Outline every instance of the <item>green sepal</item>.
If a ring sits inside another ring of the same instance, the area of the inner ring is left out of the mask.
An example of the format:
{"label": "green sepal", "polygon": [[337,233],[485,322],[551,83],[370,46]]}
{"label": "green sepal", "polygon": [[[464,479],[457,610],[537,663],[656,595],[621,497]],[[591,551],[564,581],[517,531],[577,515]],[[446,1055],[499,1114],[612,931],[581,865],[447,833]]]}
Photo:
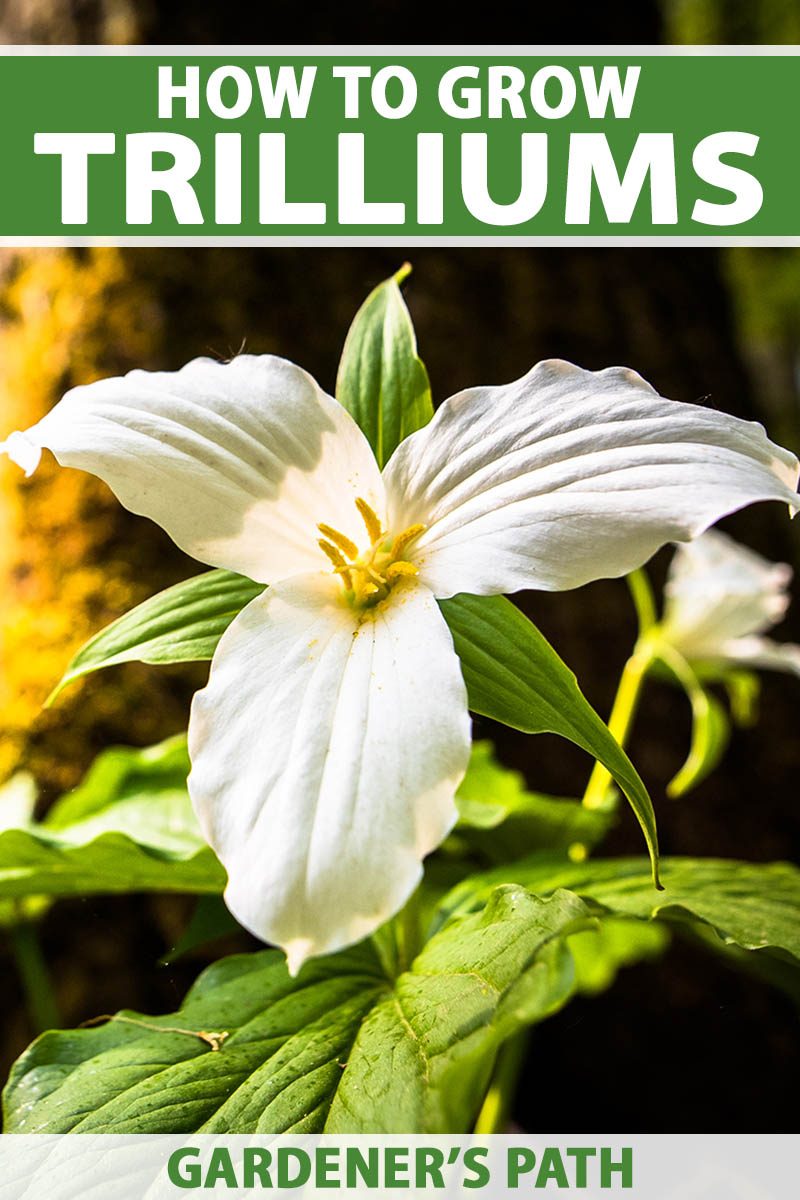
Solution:
{"label": "green sepal", "polygon": [[336,397],[357,422],[367,438],[381,469],[403,439],[428,423],[434,414],[427,372],[417,353],[416,336],[399,285],[411,271],[410,265],[405,264],[397,273],[377,286],[366,299],[354,318],[345,342],[337,375]]}
{"label": "green sepal", "polygon": [[130,661],[157,664],[210,660],[222,634],[241,609],[263,591],[264,587],[240,575],[224,570],[212,570],[178,583],[143,602],[92,637],[74,656],[61,680],[47,701],[48,706],[70,682],[99,669]]}

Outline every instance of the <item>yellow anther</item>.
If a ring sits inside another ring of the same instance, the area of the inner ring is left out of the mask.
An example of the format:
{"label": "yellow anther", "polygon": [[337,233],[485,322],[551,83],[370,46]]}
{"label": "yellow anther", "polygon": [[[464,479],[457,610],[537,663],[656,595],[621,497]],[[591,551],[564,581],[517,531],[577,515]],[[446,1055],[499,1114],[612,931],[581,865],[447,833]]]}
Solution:
{"label": "yellow anther", "polygon": [[355,503],[365,525],[372,545],[378,543],[384,536],[378,516],[367,502],[362,497],[357,497]]}
{"label": "yellow anther", "polygon": [[355,560],[359,555],[358,547],[346,536],[325,523],[320,523],[316,526],[322,534],[351,560]]}
{"label": "yellow anther", "polygon": [[386,582],[391,583],[402,577],[413,577],[418,575],[418,569],[412,564],[404,560],[400,560],[391,563],[386,567],[385,572]]}
{"label": "yellow anther", "polygon": [[355,503],[369,537],[369,546],[362,552],[352,540],[328,524],[319,523],[317,529],[325,536],[317,542],[342,581],[349,603],[357,607],[370,607],[384,600],[397,580],[418,576],[417,566],[402,557],[403,550],[425,529],[421,523],[411,526],[395,538],[393,542],[389,541],[373,508],[361,497],[357,497]]}
{"label": "yellow anther", "polygon": [[335,571],[341,575],[345,585],[348,590],[352,590],[352,579],[350,567],[338,549],[329,542],[323,539],[319,539],[318,544],[320,548],[326,555],[329,559],[334,567]]}
{"label": "yellow anther", "polygon": [[424,531],[425,527],[423,524],[414,524],[396,537],[393,543],[390,554],[393,559],[398,559],[407,546]]}

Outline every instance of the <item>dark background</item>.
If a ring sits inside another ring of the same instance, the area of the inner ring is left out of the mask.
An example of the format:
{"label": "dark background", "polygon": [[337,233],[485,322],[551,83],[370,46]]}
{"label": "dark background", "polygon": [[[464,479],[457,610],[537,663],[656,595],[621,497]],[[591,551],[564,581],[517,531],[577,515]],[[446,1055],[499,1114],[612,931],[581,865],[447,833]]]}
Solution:
{"label": "dark background", "polygon": [[[425,250],[262,250],[6,251],[0,262],[0,411],[5,429],[29,425],[71,384],[137,366],[175,368],[196,354],[270,351],[297,361],[332,391],[340,348],[351,317],[369,289],[409,258],[415,270],[405,290],[437,401],[467,385],[511,381],[542,357],[564,357],[592,370],[619,363],[634,367],[664,394],[683,401],[704,398],[726,411],[767,422],[772,437],[800,451],[800,403],[797,392],[800,250]],[[110,743],[148,744],[181,728],[204,669],[126,667],[90,680],[42,716],[39,705],[84,636],[139,599],[197,569],[155,527],[120,510],[99,483],[45,468],[30,483],[3,474],[0,568],[6,601],[2,616],[0,776],[22,766],[35,772],[46,801],[76,782],[97,751]],[[798,1052],[796,1012],[786,997],[687,944],[676,942],[666,959],[625,971],[611,993],[577,1002],[535,1030],[514,1116],[527,1129],[593,1128],[597,1131],[787,1131],[794,1127]],[[664,853],[800,860],[797,712],[800,679],[764,674],[760,725],[736,733],[720,770],[685,799],[667,800],[663,788],[684,759],[689,735],[688,703],[669,686],[649,682],[630,751],[654,798]],[[46,916],[41,935],[65,1025],[123,1006],[154,1012],[174,1008],[206,959],[199,955],[167,968],[156,965],[192,912],[190,900],[150,896],[61,902]],[[291,42],[405,42],[418,27],[407,4],[382,4],[364,28],[357,9],[311,9],[305,29],[273,6],[239,12],[202,3],[143,4],[10,0],[0,23],[6,41]],[[536,9],[499,8],[491,31],[452,5],[437,8],[456,20],[459,42],[622,43],[798,41],[796,4],[676,3],[622,6],[570,5],[569,20]],[[579,677],[589,699],[605,716],[635,631],[625,583],[613,580],[561,595],[529,594],[520,601]],[[591,765],[581,753],[555,737],[528,738],[481,722],[476,732],[494,737],[503,758],[541,791],[579,795]],[[777,505],[761,505],[725,522],[725,528],[769,557],[800,564],[797,532]],[[2,1069],[33,1036],[9,954],[1,949]],[[639,829],[626,811],[602,853],[642,853]],[[779,634],[800,641],[800,603]],[[661,552],[650,570],[661,580],[670,552]],[[417,41],[445,39],[426,31]]]}

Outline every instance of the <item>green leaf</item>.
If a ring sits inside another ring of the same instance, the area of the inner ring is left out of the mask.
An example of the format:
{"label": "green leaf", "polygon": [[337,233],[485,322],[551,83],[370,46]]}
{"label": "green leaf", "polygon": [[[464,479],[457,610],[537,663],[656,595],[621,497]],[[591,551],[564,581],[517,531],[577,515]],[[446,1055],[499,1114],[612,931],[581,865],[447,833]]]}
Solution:
{"label": "green leaf", "polygon": [[368,439],[380,466],[384,466],[395,449],[404,438],[426,424],[434,416],[427,371],[418,356],[414,328],[398,286],[411,270],[407,263],[400,271],[374,289],[358,311],[347,335],[337,376],[336,397],[354,418]]}
{"label": "green leaf", "polygon": [[608,917],[597,921],[595,927],[578,931],[567,939],[575,964],[577,991],[589,995],[595,995],[607,989],[613,984],[620,969],[644,960],[659,957],[667,948],[670,941],[669,929],[659,921],[648,922],[629,918]]}
{"label": "green leaf", "polygon": [[159,960],[159,965],[169,965],[200,947],[204,947],[234,933],[241,932],[242,928],[231,913],[220,894],[203,894],[198,897],[192,916],[175,943]]}
{"label": "green leaf", "polygon": [[69,683],[98,669],[129,661],[157,664],[209,660],[222,634],[241,609],[264,590],[263,586],[229,571],[213,570],[183,581],[148,599],[99,632],[82,647],[71,661],[64,676],[48,700],[49,705]]}
{"label": "green leaf", "polygon": [[717,765],[725,752],[730,736],[730,725],[725,712],[720,703],[698,683],[697,688],[692,688],[688,695],[692,708],[692,736],[690,750],[685,763],[666,787],[667,795],[674,798],[684,795],[709,775]]}
{"label": "green leaf", "polygon": [[144,750],[110,749],[99,756],[81,786],[55,804],[44,822],[0,831],[0,897],[57,896],[145,891],[222,892],[226,879],[224,870],[203,839],[193,813],[186,788],[188,757],[183,736]]}
{"label": "green leaf", "polygon": [[708,925],[696,924],[681,931],[688,940],[710,952],[727,967],[737,972],[745,974],[783,992],[800,1007],[800,961],[788,955],[763,951],[756,953],[722,941]]}
{"label": "green leaf", "polygon": [[[126,1012],[99,1028],[47,1033],[35,1041],[13,1068],[4,1096],[5,1130],[23,1133],[100,1132],[116,1133],[179,1132],[313,1132],[321,1128],[333,1093],[341,1078],[340,1062],[347,1057],[364,1016],[387,986],[369,949],[361,949],[309,964],[295,981],[289,978],[283,954],[273,950],[219,960],[201,975],[178,1012],[157,1018]],[[216,1053],[200,1033],[228,1034]]]}
{"label": "green leaf", "polygon": [[460,816],[455,835],[491,861],[499,862],[517,858],[536,849],[568,849],[572,847],[592,847],[600,842],[613,823],[615,805],[612,799],[607,809],[588,809],[577,800],[547,796],[527,791],[522,774],[499,764],[495,759],[492,744],[486,740],[473,743],[469,768],[456,796]]}
{"label": "green leaf", "polygon": [[456,886],[442,903],[435,926],[456,914],[480,908],[497,885],[518,884],[541,896],[562,888],[570,889],[595,906],[616,914],[647,919],[658,918],[675,922],[700,921],[712,927],[723,941],[748,950],[776,950],[800,958],[800,869],[789,863],[756,864],[720,859],[663,858],[661,866],[664,891],[658,892],[652,886],[645,858],[594,859],[577,865],[556,854],[543,853],[475,875]]}
{"label": "green leaf", "polygon": [[[125,1012],[101,1028],[46,1033],[15,1063],[4,1097],[5,1129],[17,1133],[171,1133],[384,1132],[459,1132],[468,1130],[480,1103],[499,1044],[517,1030],[558,1010],[572,994],[574,974],[566,938],[587,920],[585,905],[566,892],[544,902],[518,888],[504,888],[492,895],[483,911],[454,921],[431,940],[409,969],[392,983],[383,973],[371,944],[305,965],[296,979],[290,979],[281,953],[269,951],[221,960],[202,974],[179,1011],[156,1019]],[[208,1034],[227,1034],[215,1053]]]}
{"label": "green leaf", "polygon": [[468,691],[471,710],[529,733],[552,732],[571,740],[603,764],[626,795],[643,830],[651,859],[654,882],[658,883],[658,848],[655,816],[648,793],[627,756],[580,691],[577,680],[536,627],[507,598],[461,595],[439,602],[452,634]]}
{"label": "green leaf", "polygon": [[519,1030],[554,1013],[568,1000],[574,985],[573,963],[564,936],[587,919],[586,909],[576,897],[561,891],[545,902],[513,886],[496,890],[481,913],[454,921],[428,943],[413,964],[365,1020],[332,1105],[325,1130],[335,1133],[405,1131],[436,1133],[467,1131],[476,1115],[499,1045]]}

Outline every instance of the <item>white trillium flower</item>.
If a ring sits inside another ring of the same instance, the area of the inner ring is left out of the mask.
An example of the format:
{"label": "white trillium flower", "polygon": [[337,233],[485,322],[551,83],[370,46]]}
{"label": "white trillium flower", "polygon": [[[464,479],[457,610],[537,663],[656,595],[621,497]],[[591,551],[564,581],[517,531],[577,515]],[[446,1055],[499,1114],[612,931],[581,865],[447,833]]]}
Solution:
{"label": "white trillium flower", "polygon": [[665,588],[664,617],[658,633],[690,663],[705,663],[713,666],[771,668],[800,673],[800,645],[777,642],[762,635],[783,618],[790,602],[788,589],[793,573],[789,564],[770,562],[719,531],[710,530],[694,541],[678,547],[671,563]]}
{"label": "white trillium flower", "polygon": [[441,842],[458,818],[453,797],[469,763],[470,731],[466,691],[449,630],[436,601],[463,592],[485,595],[535,588],[559,590],[632,571],[666,542],[693,538],[722,516],[756,500],[777,499],[797,509],[798,460],[768,440],[762,427],[709,409],[662,399],[638,374],[620,367],[592,373],[560,361],[543,362],[514,384],[466,390],[446,401],[429,424],[403,441],[381,473],[365,437],[349,414],[296,365],[274,357],[242,356],[227,364],[199,358],[175,373],[134,373],[74,389],[32,430],[11,435],[3,448],[30,474],[46,446],[62,465],[85,469],[105,479],[125,506],[160,523],[182,549],[203,562],[237,571],[270,586],[235,618],[216,649],[208,685],[194,700],[190,725],[190,792],[205,835],[228,871],[227,903],[240,922],[264,939],[285,947],[293,973],[306,957],[334,950],[365,937],[401,907],[422,876],[421,860]]}

